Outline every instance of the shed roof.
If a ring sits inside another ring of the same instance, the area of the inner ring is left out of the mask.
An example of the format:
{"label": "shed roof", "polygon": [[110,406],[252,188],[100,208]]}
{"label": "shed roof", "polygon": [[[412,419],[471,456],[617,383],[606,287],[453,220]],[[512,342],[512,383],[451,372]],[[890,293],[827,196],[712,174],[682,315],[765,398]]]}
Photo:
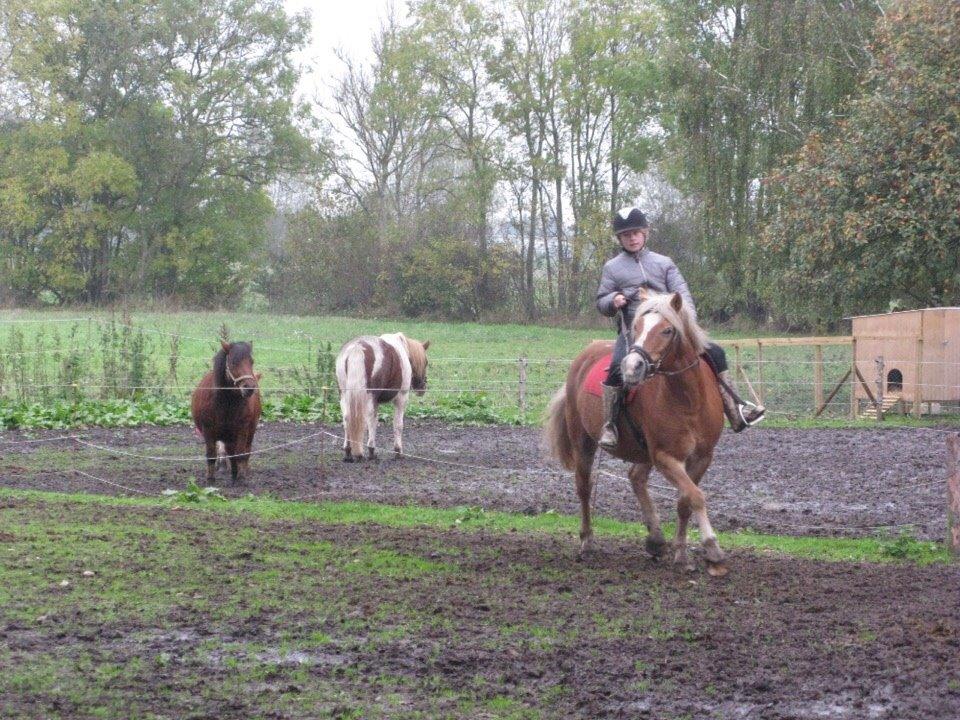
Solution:
{"label": "shed roof", "polygon": [[885,313],[878,313],[844,317],[843,320],[850,320],[862,318],[876,317],[901,314],[921,312],[929,310],[937,310],[960,311],[960,307],[956,306],[948,306],[946,307],[934,307],[897,311]]}

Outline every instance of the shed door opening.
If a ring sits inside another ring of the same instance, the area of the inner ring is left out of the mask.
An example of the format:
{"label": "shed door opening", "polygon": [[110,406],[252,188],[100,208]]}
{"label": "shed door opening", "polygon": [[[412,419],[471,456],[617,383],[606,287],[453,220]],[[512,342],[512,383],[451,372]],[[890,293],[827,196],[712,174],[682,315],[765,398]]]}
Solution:
{"label": "shed door opening", "polygon": [[902,392],[903,386],[903,376],[901,371],[897,369],[891,369],[887,376],[887,392]]}

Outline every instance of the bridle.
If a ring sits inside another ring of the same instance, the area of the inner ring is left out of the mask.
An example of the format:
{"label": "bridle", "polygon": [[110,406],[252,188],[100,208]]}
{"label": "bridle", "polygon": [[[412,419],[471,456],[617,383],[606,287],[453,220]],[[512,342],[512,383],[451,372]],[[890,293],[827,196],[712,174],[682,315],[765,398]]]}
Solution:
{"label": "bridle", "polygon": [[700,362],[700,357],[698,356],[688,365],[678,370],[663,370],[662,365],[672,352],[675,352],[679,342],[679,333],[675,332],[668,348],[658,360],[654,361],[647,351],[642,347],[636,344],[632,344],[625,357],[631,354],[635,354],[639,355],[641,362],[646,366],[646,370],[643,374],[644,382],[654,375],[675,376],[679,375],[697,366]]}

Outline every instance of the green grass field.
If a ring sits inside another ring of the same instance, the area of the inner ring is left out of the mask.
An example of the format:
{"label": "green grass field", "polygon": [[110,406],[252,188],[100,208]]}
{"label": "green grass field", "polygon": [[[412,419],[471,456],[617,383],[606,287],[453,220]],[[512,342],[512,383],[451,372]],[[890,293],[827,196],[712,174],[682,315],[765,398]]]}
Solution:
{"label": "green grass field", "polygon": [[[337,413],[332,361],[341,343],[358,335],[402,331],[412,337],[431,341],[428,395],[412,404],[411,415],[431,415],[461,422],[538,422],[550,397],[562,383],[570,362],[591,340],[614,337],[611,327],[567,328],[509,324],[483,324],[211,312],[136,312],[128,315],[99,312],[7,311],[0,313],[0,400],[21,405],[17,421],[8,411],[6,426],[90,424],[128,424],[139,422],[185,422],[185,398],[209,365],[224,325],[233,340],[252,340],[270,417],[297,419],[333,418]],[[813,414],[813,347],[777,347],[764,350],[762,391],[770,423],[807,423]],[[824,385],[827,393],[849,368],[849,348],[842,346],[824,347]],[[823,417],[827,424],[848,417],[850,388],[848,384],[839,390]],[[740,361],[755,385],[759,386],[760,368],[753,348],[746,347]],[[742,338],[719,332],[714,337],[721,342]],[[98,401],[81,409],[72,406],[86,399]],[[103,404],[137,398],[133,409],[127,404]],[[321,399],[324,387],[331,388],[325,408]],[[31,413],[22,409],[33,403]]]}

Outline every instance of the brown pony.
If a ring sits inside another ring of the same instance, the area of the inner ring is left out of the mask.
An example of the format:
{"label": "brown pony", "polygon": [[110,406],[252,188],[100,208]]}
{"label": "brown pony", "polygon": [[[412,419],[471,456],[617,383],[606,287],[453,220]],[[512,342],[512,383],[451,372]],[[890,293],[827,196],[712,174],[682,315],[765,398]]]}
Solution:
{"label": "brown pony", "polygon": [[[722,402],[713,372],[701,357],[708,339],[682,303],[681,295],[675,294],[648,294],[637,311],[632,328],[633,343],[622,365],[625,386],[637,389],[624,403],[624,411],[618,420],[619,444],[613,455],[632,464],[628,475],[648,529],[647,550],[655,559],[664,555],[666,544],[655,507],[648,493],[647,483],[651,469],[655,466],[679,491],[677,528],[674,561],[688,567],[686,535],[689,518],[694,515],[699,526],[709,574],[716,576],[727,574],[724,558],[706,512],[704,494],[697,486],[711,462],[723,425]],[[581,503],[581,557],[590,550],[593,532],[591,525],[591,470],[603,421],[601,398],[585,391],[584,382],[591,368],[612,350],[612,342],[593,342],[572,363],[565,386],[554,396],[548,411],[546,438],[553,454],[566,468],[575,472],[576,489]]]}
{"label": "brown pony", "polygon": [[261,411],[258,382],[262,375],[253,373],[252,343],[242,342],[229,343],[221,342],[222,349],[214,355],[212,371],[206,373],[193,393],[191,406],[192,416],[198,434],[202,435],[206,447],[207,481],[213,481],[218,457],[218,445],[222,443],[230,464],[233,483],[239,481],[248,471],[249,455]]}
{"label": "brown pony", "polygon": [[378,336],[362,336],[349,341],[342,347],[336,359],[336,370],[344,428],[344,462],[362,461],[364,457],[364,430],[366,430],[366,458],[375,458],[378,405],[390,401],[394,402],[394,453],[396,458],[403,457],[402,434],[405,407],[411,390],[422,396],[426,389],[427,351],[431,342],[419,342],[400,333]]}

